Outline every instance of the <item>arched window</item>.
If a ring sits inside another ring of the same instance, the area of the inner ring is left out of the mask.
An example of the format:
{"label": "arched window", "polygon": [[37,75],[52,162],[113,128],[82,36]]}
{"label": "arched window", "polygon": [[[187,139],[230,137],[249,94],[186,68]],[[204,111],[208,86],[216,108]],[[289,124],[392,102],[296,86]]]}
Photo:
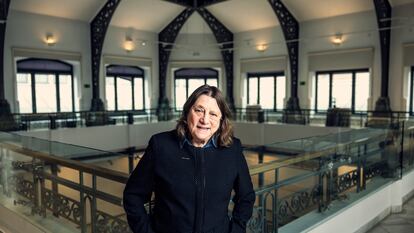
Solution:
{"label": "arched window", "polygon": [[56,112],[68,112],[75,111],[76,88],[74,87],[73,68],[71,64],[62,61],[49,59],[28,58],[17,61],[17,75],[16,79],[17,85],[17,97],[19,104],[20,113],[33,113]]}
{"label": "arched window", "polygon": [[185,102],[191,93],[197,88],[202,85],[208,84],[209,85],[218,87],[218,71],[214,69],[210,68],[182,68],[174,71],[174,83],[175,109],[182,109]]}
{"label": "arched window", "polygon": [[108,65],[106,68],[106,91],[107,109],[116,111],[121,110],[143,110],[145,107],[144,70],[140,68],[135,66],[113,65]]}
{"label": "arched window", "polygon": [[262,108],[267,109],[271,109],[275,110],[284,108],[284,101],[286,94],[286,79],[283,72],[261,72],[257,73],[247,73],[247,105],[253,105],[260,104]]}

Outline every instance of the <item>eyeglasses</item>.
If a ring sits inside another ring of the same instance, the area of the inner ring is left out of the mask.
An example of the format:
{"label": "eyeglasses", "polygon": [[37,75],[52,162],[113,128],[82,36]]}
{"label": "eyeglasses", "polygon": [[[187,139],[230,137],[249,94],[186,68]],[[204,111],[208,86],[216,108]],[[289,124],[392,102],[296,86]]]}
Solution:
{"label": "eyeglasses", "polygon": [[[221,114],[217,113],[213,111],[209,111],[208,113],[208,117],[210,121],[217,122],[221,120]],[[195,106],[197,107],[195,107],[192,108],[193,113],[199,117],[204,117],[206,113],[206,110],[204,108]]]}

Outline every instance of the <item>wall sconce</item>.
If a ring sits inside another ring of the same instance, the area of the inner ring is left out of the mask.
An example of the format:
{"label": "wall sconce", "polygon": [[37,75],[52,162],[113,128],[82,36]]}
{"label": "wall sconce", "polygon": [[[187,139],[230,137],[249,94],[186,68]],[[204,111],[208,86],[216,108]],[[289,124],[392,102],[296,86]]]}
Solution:
{"label": "wall sconce", "polygon": [[126,52],[130,52],[134,50],[135,46],[135,45],[131,37],[126,37],[124,42],[123,46]]}
{"label": "wall sconce", "polygon": [[141,43],[142,46],[146,46],[147,45],[147,41],[146,40],[142,40]]}
{"label": "wall sconce", "polygon": [[343,35],[341,34],[336,34],[332,39],[331,41],[334,45],[339,46],[344,42]]}
{"label": "wall sconce", "polygon": [[263,52],[267,50],[267,45],[265,44],[260,44],[256,46],[256,50],[260,52]]}
{"label": "wall sconce", "polygon": [[54,46],[56,43],[56,38],[52,35],[54,34],[47,34],[45,38],[45,43],[49,46]]}

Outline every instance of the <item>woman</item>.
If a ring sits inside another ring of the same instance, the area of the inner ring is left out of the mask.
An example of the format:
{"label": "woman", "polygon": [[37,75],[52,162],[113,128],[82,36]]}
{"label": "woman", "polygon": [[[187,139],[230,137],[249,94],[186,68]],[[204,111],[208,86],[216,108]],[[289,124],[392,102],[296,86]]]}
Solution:
{"label": "woman", "polygon": [[[251,216],[255,197],[246,161],[242,153],[242,148],[239,139],[233,137],[232,127],[230,123],[230,111],[220,91],[215,87],[204,85],[195,90],[184,105],[182,115],[178,122],[175,130],[154,135],[150,140],[144,155],[128,180],[124,192],[124,206],[130,227],[134,233],[246,233],[246,223]],[[144,204],[150,201],[153,192],[154,194],[154,207],[150,217],[144,209]],[[234,204],[231,221],[228,216],[228,206],[233,189],[235,193],[233,200]]]}

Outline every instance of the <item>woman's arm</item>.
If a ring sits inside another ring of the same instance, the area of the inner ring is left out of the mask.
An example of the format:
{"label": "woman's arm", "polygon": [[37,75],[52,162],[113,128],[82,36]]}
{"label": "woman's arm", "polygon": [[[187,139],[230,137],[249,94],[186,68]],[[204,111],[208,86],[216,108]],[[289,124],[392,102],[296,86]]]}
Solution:
{"label": "woman's arm", "polygon": [[144,207],[144,204],[150,201],[153,188],[154,164],[153,160],[155,147],[153,138],[151,138],[143,156],[129,178],[124,190],[123,197],[123,203],[124,207],[127,217],[128,223],[131,229],[135,233],[153,233],[151,226],[150,218],[147,213]]}
{"label": "woman's arm", "polygon": [[233,198],[234,206],[232,216],[232,221],[231,233],[246,233],[246,224],[252,215],[253,207],[256,198],[248,168],[247,163],[243,154],[241,145],[239,140],[237,141],[239,150],[239,155],[237,155],[237,162],[238,174],[233,187],[235,194]]}

